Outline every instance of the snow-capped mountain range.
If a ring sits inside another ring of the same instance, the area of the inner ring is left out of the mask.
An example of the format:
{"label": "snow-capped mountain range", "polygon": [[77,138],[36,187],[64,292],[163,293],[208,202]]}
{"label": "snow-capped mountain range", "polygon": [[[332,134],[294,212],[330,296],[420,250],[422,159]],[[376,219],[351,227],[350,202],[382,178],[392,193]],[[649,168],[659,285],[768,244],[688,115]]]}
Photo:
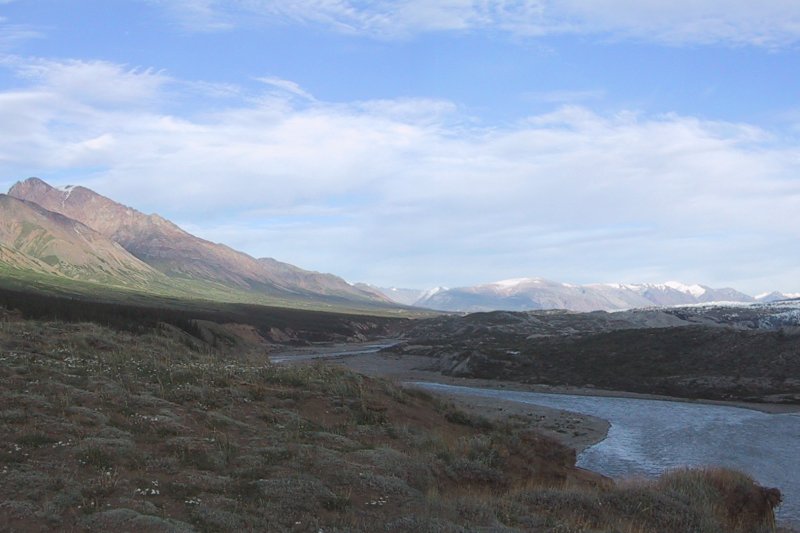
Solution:
{"label": "snow-capped mountain range", "polygon": [[469,312],[499,310],[519,311],[543,309],[564,309],[576,311],[615,310],[659,306],[691,305],[726,302],[747,303],[776,301],[800,296],[775,292],[753,297],[731,288],[712,288],[704,285],[676,282],[632,284],[614,283],[575,285],[538,278],[517,278],[474,286],[449,289],[441,287],[426,291],[417,291],[410,289],[378,289],[386,296],[400,303],[444,311]]}

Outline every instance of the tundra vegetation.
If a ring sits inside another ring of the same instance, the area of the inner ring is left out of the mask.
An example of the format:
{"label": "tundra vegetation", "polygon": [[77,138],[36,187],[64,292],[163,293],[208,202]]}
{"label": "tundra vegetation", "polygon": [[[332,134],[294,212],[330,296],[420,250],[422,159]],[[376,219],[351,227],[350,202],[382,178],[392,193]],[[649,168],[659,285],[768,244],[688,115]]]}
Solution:
{"label": "tundra vegetation", "polygon": [[475,313],[467,316],[446,316],[418,321],[404,332],[404,341],[386,350],[399,355],[415,355],[431,357],[431,366],[450,376],[507,380],[540,385],[584,387],[710,400],[731,400],[790,405],[800,404],[800,304],[795,303],[735,308],[723,307],[652,309],[613,313],[577,313],[557,311]]}
{"label": "tundra vegetation", "polygon": [[574,468],[574,451],[534,432],[521,421],[491,422],[460,411],[430,394],[323,364],[280,366],[267,363],[262,344],[209,340],[209,333],[179,322],[145,320],[136,327],[27,318],[17,311],[0,308],[0,522],[11,531],[82,530],[111,531],[475,531],[756,532],[773,530],[773,509],[781,496],[740,473],[717,469],[673,471],[656,480],[614,481]]}

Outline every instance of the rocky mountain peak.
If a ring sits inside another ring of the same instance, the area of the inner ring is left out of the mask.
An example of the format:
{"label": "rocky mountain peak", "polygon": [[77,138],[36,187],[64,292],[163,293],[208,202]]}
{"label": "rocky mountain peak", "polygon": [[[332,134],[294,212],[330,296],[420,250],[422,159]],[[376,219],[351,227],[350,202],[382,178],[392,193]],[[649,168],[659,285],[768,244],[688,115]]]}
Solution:
{"label": "rocky mountain peak", "polygon": [[55,188],[37,177],[29,177],[31,178],[16,182],[11,188],[8,193],[9,196],[17,197],[40,193],[46,193]]}

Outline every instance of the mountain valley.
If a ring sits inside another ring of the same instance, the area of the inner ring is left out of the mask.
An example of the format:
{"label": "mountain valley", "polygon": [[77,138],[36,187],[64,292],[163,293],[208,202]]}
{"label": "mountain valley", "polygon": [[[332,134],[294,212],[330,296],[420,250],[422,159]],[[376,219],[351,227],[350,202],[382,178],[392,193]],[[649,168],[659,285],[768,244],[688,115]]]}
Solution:
{"label": "mountain valley", "polygon": [[[574,286],[530,277],[463,289],[386,290],[307,270],[269,258],[257,258],[194,236],[158,215],[147,215],[79,186],[59,189],[33,177],[13,186],[0,200],[0,394],[1,522],[19,530],[61,527],[91,531],[374,531],[376,526],[385,531],[584,531],[589,512],[593,530],[634,531],[769,532],[782,494],[736,471],[715,468],[676,471],[642,482],[617,481],[576,467],[576,452],[604,438],[608,423],[573,413],[431,395],[392,373],[398,364],[433,382],[571,389],[600,394],[659,394],[666,398],[753,402],[781,410],[800,406],[798,351],[800,305],[775,292],[756,300],[734,290],[679,284]],[[379,353],[314,361],[341,344],[360,346],[369,340],[386,347]],[[292,348],[301,357],[274,357]],[[651,513],[628,512],[658,503]],[[511,310],[462,313],[499,307]]]}

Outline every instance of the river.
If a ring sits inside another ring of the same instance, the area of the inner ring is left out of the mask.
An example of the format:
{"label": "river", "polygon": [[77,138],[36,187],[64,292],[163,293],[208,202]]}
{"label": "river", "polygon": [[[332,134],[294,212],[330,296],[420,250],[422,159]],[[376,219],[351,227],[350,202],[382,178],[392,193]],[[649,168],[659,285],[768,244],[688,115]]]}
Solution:
{"label": "river", "polygon": [[417,381],[414,385],[433,391],[453,392],[520,402],[577,412],[605,419],[611,423],[607,438],[582,452],[578,458],[578,466],[616,478],[639,476],[656,476],[669,469],[687,466],[724,466],[747,472],[764,486],[780,488],[784,501],[777,513],[779,520],[796,526],[800,524],[800,413],[770,414],[744,408],[672,401],[523,392],[465,387]]}
{"label": "river", "polygon": [[398,342],[395,340],[380,340],[375,342],[360,344],[350,344],[328,345],[318,346],[293,350],[270,355],[269,358],[271,362],[277,364],[302,362],[330,358],[337,358],[356,355],[374,354],[383,349],[392,346]]}
{"label": "river", "polygon": [[[527,392],[458,386],[429,382],[413,382],[415,386],[441,392],[452,392],[538,405],[586,414],[607,420],[611,425],[606,439],[588,448],[578,456],[578,466],[612,477],[657,476],[666,470],[687,466],[724,466],[747,472],[764,486],[779,488],[783,495],[783,503],[776,514],[780,521],[800,528],[800,413],[770,414],[743,408],[689,402]],[[287,363],[374,353],[397,341],[385,340],[362,345],[343,345],[313,348],[270,356],[274,363]]]}

